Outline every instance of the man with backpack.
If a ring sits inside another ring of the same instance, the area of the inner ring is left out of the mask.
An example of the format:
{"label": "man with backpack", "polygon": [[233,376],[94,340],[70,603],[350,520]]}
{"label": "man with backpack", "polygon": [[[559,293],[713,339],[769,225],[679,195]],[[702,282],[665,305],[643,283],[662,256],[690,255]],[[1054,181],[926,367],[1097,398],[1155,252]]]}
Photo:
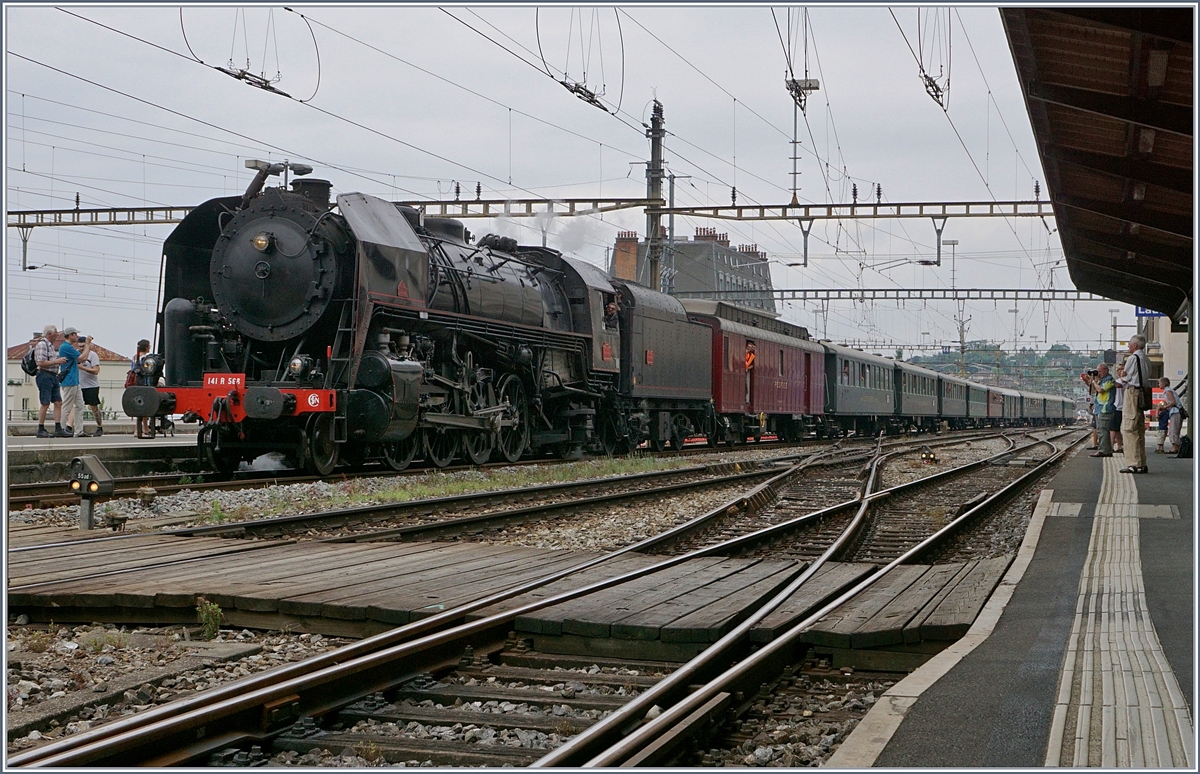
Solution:
{"label": "man with backpack", "polygon": [[1145,422],[1144,411],[1151,407],[1152,398],[1149,378],[1150,368],[1144,353],[1145,337],[1141,334],[1134,334],[1128,341],[1128,354],[1118,373],[1117,383],[1124,388],[1122,430],[1127,467],[1120,469],[1124,473],[1144,474],[1148,472],[1145,448]]}
{"label": "man with backpack", "polygon": [[57,355],[55,345],[58,338],[58,331],[55,325],[46,325],[42,337],[35,342],[33,349],[34,359],[36,366],[35,382],[39,392],[39,405],[37,438],[51,437],[44,424],[49,407],[52,403],[55,429],[52,437],[71,437],[71,433],[66,432],[61,425],[62,400],[58,374],[59,366],[67,361]]}

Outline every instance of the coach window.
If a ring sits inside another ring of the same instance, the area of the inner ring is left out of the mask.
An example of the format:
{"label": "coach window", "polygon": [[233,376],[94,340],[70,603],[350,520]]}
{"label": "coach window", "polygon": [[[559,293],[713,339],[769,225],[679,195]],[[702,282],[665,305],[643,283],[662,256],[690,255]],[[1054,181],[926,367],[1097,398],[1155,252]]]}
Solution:
{"label": "coach window", "polygon": [[844,385],[849,385],[849,362],[842,360],[841,366],[840,383]]}
{"label": "coach window", "polygon": [[732,370],[729,364],[730,362],[729,358],[730,346],[729,337],[724,335],[723,340],[723,351],[725,354],[726,370]]}
{"label": "coach window", "polygon": [[784,373],[784,349],[779,349],[778,353],[779,357],[778,362],[778,374],[783,377]]}
{"label": "coach window", "polygon": [[859,373],[859,382],[860,386],[867,386],[867,368],[868,368],[866,364],[860,364]]}

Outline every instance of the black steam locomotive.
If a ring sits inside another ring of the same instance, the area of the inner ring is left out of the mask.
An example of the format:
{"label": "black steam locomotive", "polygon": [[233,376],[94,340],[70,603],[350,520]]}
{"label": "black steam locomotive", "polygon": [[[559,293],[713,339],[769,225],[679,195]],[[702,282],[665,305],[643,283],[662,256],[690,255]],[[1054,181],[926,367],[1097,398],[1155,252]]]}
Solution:
{"label": "black steam locomotive", "polygon": [[458,458],[480,464],[493,457],[514,461],[531,450],[577,456],[586,450],[621,451],[648,440],[657,448],[716,431],[708,367],[711,330],[688,319],[680,301],[637,285],[608,279],[599,269],[545,247],[529,247],[492,234],[475,241],[459,220],[425,217],[417,210],[358,193],[340,195],[332,205],[329,181],[296,178],[290,187],[263,187],[268,178],[290,167],[257,162],[258,174],[243,196],[212,199],[193,210],[165,241],[160,344],[163,386],[131,386],[122,398],[129,416],[183,415],[183,421],[200,422],[199,447],[213,469],[228,472],[265,451],[277,451],[317,474],[327,474],[337,465],[381,460],[399,471],[419,455],[441,467]]}

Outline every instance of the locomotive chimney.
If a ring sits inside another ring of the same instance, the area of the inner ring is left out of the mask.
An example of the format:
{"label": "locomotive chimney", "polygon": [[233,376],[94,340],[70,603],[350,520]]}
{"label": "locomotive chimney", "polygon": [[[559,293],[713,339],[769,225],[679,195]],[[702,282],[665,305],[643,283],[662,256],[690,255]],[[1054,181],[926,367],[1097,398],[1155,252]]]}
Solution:
{"label": "locomotive chimney", "polygon": [[331,182],[327,180],[311,178],[303,179],[296,179],[291,182],[292,191],[300,195],[309,201],[324,209],[328,209],[330,205]]}

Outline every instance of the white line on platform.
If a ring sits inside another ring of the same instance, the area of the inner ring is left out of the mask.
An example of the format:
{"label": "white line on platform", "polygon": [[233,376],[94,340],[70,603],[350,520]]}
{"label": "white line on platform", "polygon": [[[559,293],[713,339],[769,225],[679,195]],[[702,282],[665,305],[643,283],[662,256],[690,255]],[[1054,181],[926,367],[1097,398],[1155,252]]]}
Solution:
{"label": "white line on platform", "polygon": [[1081,576],[1077,606],[1060,679],[1058,695],[1045,761],[1045,766],[1162,767],[1194,767],[1193,724],[1178,682],[1165,656],[1148,609],[1142,572],[1138,494],[1134,475],[1119,473],[1117,457],[1104,459],[1103,476],[1088,552]]}

